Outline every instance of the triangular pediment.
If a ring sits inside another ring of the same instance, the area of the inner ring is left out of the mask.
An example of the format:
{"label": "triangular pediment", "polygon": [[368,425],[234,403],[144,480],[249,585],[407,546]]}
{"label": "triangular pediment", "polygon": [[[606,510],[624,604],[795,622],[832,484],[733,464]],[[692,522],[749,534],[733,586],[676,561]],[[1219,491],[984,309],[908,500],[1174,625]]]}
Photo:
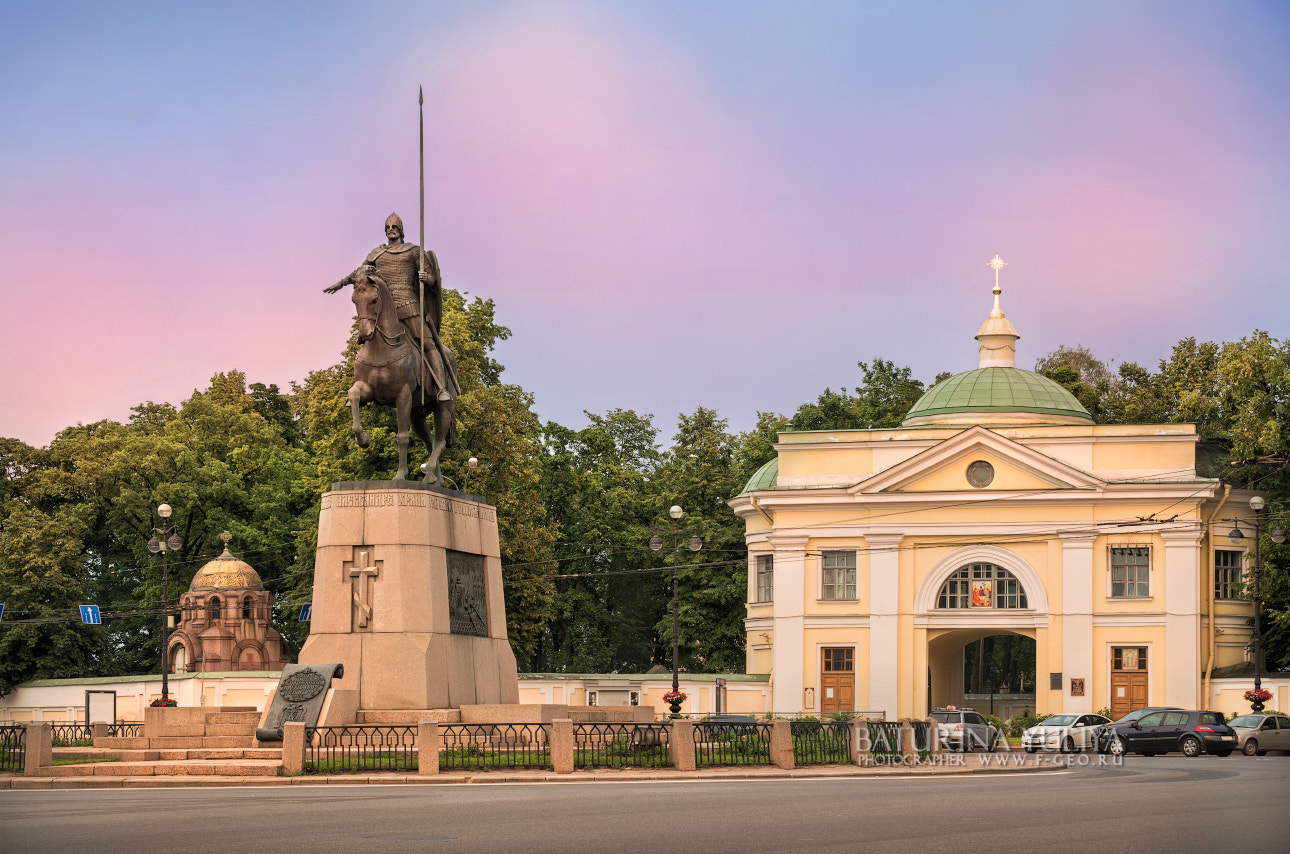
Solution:
{"label": "triangular pediment", "polygon": [[[1103,480],[979,426],[975,426],[856,485],[852,491],[858,494],[938,492],[1008,492],[1059,489],[1093,489],[1103,485]],[[988,467],[978,466],[973,470],[979,484],[988,474],[988,483],[980,487],[969,480],[968,468],[979,462],[987,463]]]}

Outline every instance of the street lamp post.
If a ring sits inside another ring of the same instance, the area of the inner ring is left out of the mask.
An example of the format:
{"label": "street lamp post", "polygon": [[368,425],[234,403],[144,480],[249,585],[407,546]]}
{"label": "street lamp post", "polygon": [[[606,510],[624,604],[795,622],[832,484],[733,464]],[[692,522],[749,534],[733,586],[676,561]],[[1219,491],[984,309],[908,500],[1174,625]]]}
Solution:
{"label": "street lamp post", "polygon": [[[1233,519],[1234,526],[1228,537],[1230,542],[1239,545],[1245,537],[1239,526],[1242,520],[1254,526],[1254,562],[1252,576],[1252,597],[1254,608],[1252,647],[1254,670],[1254,692],[1261,692],[1261,599],[1260,595],[1261,553],[1260,545],[1262,532],[1269,522],[1265,499],[1260,496],[1253,496],[1248,503],[1255,514],[1254,521]],[[1270,533],[1271,539],[1278,544],[1286,541],[1286,533],[1278,523]],[[1255,698],[1251,703],[1252,711],[1256,713],[1262,712],[1264,708],[1263,701]]]}
{"label": "street lamp post", "polygon": [[155,554],[160,552],[163,560],[163,582],[161,615],[162,623],[161,663],[162,677],[162,701],[168,700],[168,552],[182,548],[182,540],[177,533],[177,525],[167,525],[166,521],[171,517],[173,511],[169,505],[163,503],[156,510],[162,521],[162,527],[152,529],[152,536],[148,543],[148,550]]}
{"label": "street lamp post", "polygon": [[[672,715],[679,715],[681,711],[681,702],[679,698],[679,616],[678,572],[680,537],[685,534],[691,534],[695,529],[681,529],[676,526],[683,514],[682,507],[673,504],[668,513],[673,521],[672,526],[654,526],[655,534],[649,540],[650,550],[659,551],[664,545],[664,535],[670,536],[673,546],[674,558],[672,568],[672,613],[673,621],[672,644],[672,686],[669,707]],[[687,548],[692,551],[698,551],[702,546],[702,540],[696,535],[692,535],[686,542]]]}

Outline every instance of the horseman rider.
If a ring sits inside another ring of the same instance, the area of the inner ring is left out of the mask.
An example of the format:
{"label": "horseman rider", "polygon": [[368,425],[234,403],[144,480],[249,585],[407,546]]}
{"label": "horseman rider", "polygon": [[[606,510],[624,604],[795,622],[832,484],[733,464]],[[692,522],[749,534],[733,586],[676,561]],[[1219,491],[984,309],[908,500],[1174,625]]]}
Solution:
{"label": "horseman rider", "polygon": [[[453,359],[439,337],[442,314],[442,283],[436,257],[432,251],[423,252],[417,245],[404,242],[403,222],[393,212],[384,223],[388,242],[370,252],[364,263],[384,281],[391,292],[399,319],[413,340],[424,343],[423,356],[437,392],[437,399],[442,402],[454,399],[460,392]],[[354,273],[324,291],[331,294],[354,281]],[[425,286],[425,314],[422,318],[419,308],[419,286],[422,282]]]}

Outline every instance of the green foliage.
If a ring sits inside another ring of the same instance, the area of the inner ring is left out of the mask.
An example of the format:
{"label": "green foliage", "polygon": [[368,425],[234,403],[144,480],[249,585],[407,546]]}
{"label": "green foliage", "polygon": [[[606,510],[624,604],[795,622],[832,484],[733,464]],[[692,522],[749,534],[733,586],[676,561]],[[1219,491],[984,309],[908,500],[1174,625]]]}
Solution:
{"label": "green foliage", "polygon": [[1025,730],[1037,725],[1050,717],[1050,714],[1031,714],[1016,716],[1003,720],[1001,724],[997,724],[1005,735],[1011,738],[1017,738],[1022,736]]}
{"label": "green foliage", "polygon": [[877,358],[871,364],[861,361],[857,363],[863,374],[863,382],[852,395],[845,388],[836,393],[826,387],[815,403],[801,405],[791,420],[793,430],[832,430],[897,428],[925,390],[923,383],[912,378],[910,367],[898,367],[892,362]]}
{"label": "green foliage", "polygon": [[[703,548],[696,554],[682,546],[668,562],[679,561],[680,667],[691,672],[739,672],[744,666],[744,635],[742,621],[745,611],[747,575],[743,525],[725,503],[743,487],[738,478],[735,438],[727,432],[727,422],[714,411],[700,407],[691,415],[680,415],[674,444],[657,476],[661,489],[658,518],[671,522],[665,514],[671,505],[680,505],[685,514],[677,524],[703,539]],[[670,609],[656,625],[656,631],[662,638],[671,638]],[[670,594],[670,577],[663,575],[661,587]],[[736,560],[736,564],[704,565]]]}

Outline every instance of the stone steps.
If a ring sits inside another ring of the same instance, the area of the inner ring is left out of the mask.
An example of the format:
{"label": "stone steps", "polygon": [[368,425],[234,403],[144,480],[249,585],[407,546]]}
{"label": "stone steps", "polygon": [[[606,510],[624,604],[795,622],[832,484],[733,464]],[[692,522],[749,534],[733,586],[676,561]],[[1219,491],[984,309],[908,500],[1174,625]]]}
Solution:
{"label": "stone steps", "polygon": [[437,710],[359,710],[356,714],[358,724],[414,725],[422,721],[435,721],[442,724],[455,723],[461,722],[461,712],[456,709],[441,709]]}
{"label": "stone steps", "polygon": [[207,761],[103,762],[40,768],[37,777],[101,777],[202,776],[269,777],[277,776],[281,764],[279,760],[205,760]]}

